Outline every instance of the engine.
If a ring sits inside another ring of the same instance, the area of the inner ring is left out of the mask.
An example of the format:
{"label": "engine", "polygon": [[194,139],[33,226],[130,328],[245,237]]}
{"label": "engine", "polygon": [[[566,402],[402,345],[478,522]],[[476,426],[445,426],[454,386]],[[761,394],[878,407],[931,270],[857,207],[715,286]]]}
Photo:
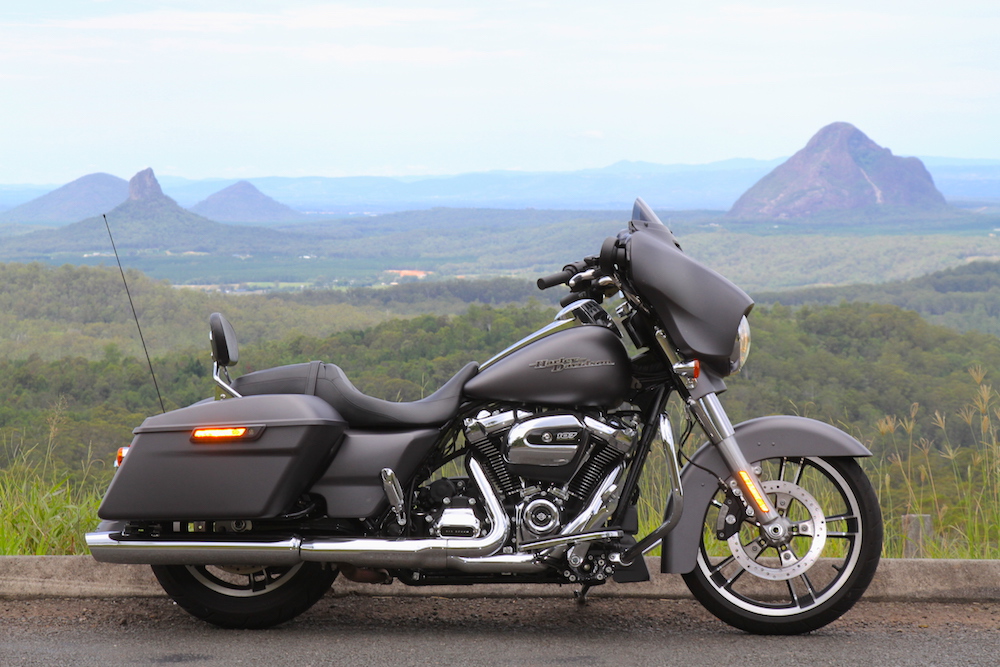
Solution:
{"label": "engine", "polygon": [[465,422],[465,435],[469,448],[482,463],[497,494],[510,514],[517,529],[516,539],[519,545],[559,534],[565,524],[575,518],[610,471],[632,451],[636,441],[636,412],[624,412],[611,415],[598,413],[586,414],[562,411],[533,412],[512,409],[484,412]]}

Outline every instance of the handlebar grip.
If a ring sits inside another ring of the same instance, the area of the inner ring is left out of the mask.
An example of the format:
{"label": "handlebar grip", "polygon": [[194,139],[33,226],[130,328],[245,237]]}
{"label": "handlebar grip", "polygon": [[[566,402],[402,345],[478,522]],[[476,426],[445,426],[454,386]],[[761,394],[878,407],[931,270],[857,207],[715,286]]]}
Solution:
{"label": "handlebar grip", "polygon": [[538,289],[543,290],[568,282],[577,272],[575,268],[567,266],[561,271],[557,273],[537,279],[537,284]]}

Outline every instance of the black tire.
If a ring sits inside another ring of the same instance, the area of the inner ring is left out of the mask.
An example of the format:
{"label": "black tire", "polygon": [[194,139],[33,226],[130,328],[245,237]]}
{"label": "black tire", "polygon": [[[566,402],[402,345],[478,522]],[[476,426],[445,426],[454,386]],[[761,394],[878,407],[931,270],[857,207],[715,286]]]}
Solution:
{"label": "black tire", "polygon": [[756,523],[744,522],[737,533],[722,541],[716,536],[730,514],[743,515],[730,510],[738,503],[725,504],[726,495],[720,491],[706,510],[705,527],[695,569],[682,576],[691,592],[711,613],[734,627],[756,634],[800,634],[821,628],[849,610],[865,591],[877,568],[882,546],[882,519],[876,494],[857,461],[849,458],[780,458],[759,462],[765,489],[780,513],[794,522],[797,532],[781,550],[765,542]]}
{"label": "black tire", "polygon": [[180,606],[195,617],[223,628],[256,629],[271,627],[287,621],[306,611],[327,592],[338,571],[328,564],[308,562],[288,567],[156,565],[151,567],[163,590]]}

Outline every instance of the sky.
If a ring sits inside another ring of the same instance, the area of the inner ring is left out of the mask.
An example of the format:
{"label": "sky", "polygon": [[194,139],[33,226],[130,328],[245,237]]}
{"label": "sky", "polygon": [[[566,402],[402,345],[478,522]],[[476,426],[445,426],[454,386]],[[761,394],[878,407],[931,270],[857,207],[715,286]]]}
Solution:
{"label": "sky", "polygon": [[820,128],[834,121],[848,121],[897,155],[1000,159],[1000,2],[993,1],[771,0],[732,2],[710,0],[598,1],[359,1],[339,2],[232,0],[51,0],[2,4],[0,11],[0,184],[60,184],[99,170],[127,178],[147,166],[164,175],[201,179],[276,176],[416,176],[495,170],[562,171],[603,167],[622,160],[695,165],[732,158],[772,159],[793,154]]}

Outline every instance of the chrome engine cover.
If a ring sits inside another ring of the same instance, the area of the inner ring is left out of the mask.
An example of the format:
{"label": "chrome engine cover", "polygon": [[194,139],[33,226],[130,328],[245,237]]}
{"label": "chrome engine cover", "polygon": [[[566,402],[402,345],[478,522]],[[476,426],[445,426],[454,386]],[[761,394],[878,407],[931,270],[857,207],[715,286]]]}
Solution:
{"label": "chrome engine cover", "polygon": [[549,467],[558,466],[566,466],[572,463],[582,447],[587,441],[587,431],[581,419],[571,414],[560,414],[533,418],[516,424],[510,430],[507,437],[506,461],[512,465]]}

